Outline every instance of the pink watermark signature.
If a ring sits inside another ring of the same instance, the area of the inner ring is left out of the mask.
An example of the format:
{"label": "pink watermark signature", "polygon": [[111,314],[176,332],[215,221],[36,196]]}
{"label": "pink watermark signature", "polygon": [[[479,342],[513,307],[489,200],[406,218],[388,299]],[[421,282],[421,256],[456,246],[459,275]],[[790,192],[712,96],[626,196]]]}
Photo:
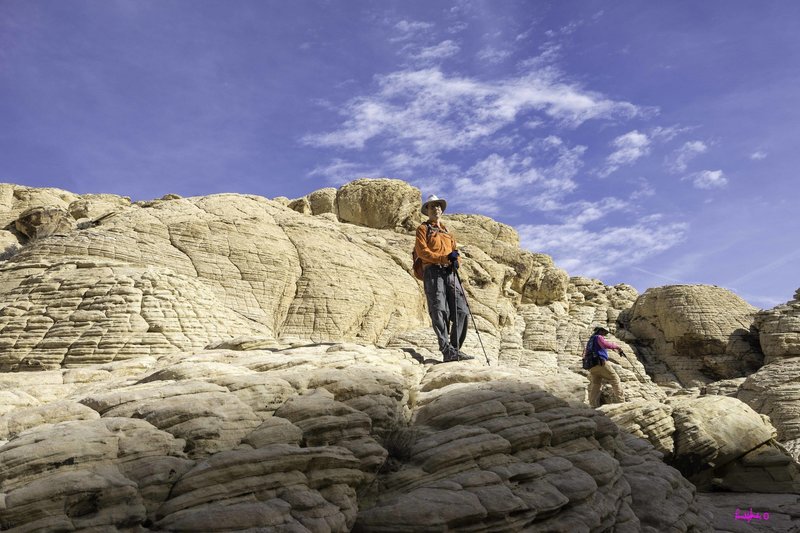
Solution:
{"label": "pink watermark signature", "polygon": [[760,513],[754,512],[752,508],[746,511],[740,511],[737,507],[735,514],[735,520],[747,520],[749,524],[749,522],[754,519],[761,520],[769,520],[769,513],[767,512]]}

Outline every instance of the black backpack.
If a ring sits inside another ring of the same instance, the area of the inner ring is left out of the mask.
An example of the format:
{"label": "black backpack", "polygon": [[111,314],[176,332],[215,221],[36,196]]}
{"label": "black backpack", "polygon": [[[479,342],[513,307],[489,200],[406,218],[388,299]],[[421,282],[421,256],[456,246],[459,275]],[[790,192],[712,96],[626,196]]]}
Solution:
{"label": "black backpack", "polygon": [[582,362],[582,367],[584,370],[588,370],[595,366],[602,364],[602,358],[597,353],[597,344],[596,335],[592,335],[588,342]]}

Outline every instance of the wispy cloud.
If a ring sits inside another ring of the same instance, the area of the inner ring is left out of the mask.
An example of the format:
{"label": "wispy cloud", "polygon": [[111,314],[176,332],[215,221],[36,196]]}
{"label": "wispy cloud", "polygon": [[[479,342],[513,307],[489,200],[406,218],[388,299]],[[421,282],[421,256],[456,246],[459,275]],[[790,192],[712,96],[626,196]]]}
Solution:
{"label": "wispy cloud", "polygon": [[480,60],[492,64],[500,63],[512,55],[510,51],[489,46],[482,49],[478,52],[477,57]]}
{"label": "wispy cloud", "polygon": [[533,157],[524,157],[516,155],[505,157],[498,154],[493,154],[475,164],[462,175],[453,178],[453,192],[466,204],[490,214],[496,214],[500,208],[500,199],[506,199],[521,195],[525,197],[524,201],[509,201],[509,205],[519,205],[525,203],[546,203],[547,199],[558,198],[575,189],[578,185],[568,176],[554,176],[552,167],[536,168]]}
{"label": "wispy cloud", "polygon": [[399,42],[409,40],[413,38],[420,33],[422,33],[432,29],[434,26],[432,23],[417,21],[402,20],[394,25],[394,28],[398,33],[389,39],[390,42]]}
{"label": "wispy cloud", "polygon": [[336,158],[327,164],[315,167],[308,176],[322,178],[332,185],[342,185],[357,178],[364,177],[380,177],[381,173],[374,168],[364,164],[351,162]]}
{"label": "wispy cloud", "polygon": [[436,45],[422,48],[419,52],[410,54],[410,58],[424,62],[433,62],[451,57],[455,55],[460,51],[460,47],[452,40],[445,40]]}
{"label": "wispy cloud", "polygon": [[527,249],[552,255],[558,267],[586,276],[601,278],[621,269],[637,264],[676,245],[684,239],[689,225],[681,223],[666,223],[658,217],[648,217],[629,227],[608,227],[600,231],[591,231],[581,224],[543,225],[524,225],[518,227],[522,245]]}
{"label": "wispy cloud", "polygon": [[637,129],[615,138],[611,144],[616,150],[609,155],[606,159],[605,166],[600,170],[599,175],[604,178],[617,170],[622,166],[630,164],[649,153],[651,141],[645,133],[641,133]]}
{"label": "wispy cloud", "polygon": [[695,188],[702,189],[717,189],[727,187],[728,181],[722,170],[704,170],[702,171],[687,175],[681,180],[690,180]]}
{"label": "wispy cloud", "polygon": [[630,195],[631,201],[637,201],[646,198],[654,196],[656,192],[655,189],[646,178],[638,178],[635,182],[637,187]]}
{"label": "wispy cloud", "polygon": [[707,151],[708,147],[703,141],[696,140],[686,142],[679,148],[674,151],[667,160],[667,166],[669,170],[676,173],[685,172],[690,161],[699,155]]}
{"label": "wispy cloud", "polygon": [[666,127],[660,126],[652,128],[649,132],[650,138],[655,141],[668,142],[677,136],[693,129],[692,127],[685,127],[676,125]]}
{"label": "wispy cloud", "polygon": [[758,150],[758,151],[751,153],[749,157],[750,157],[751,160],[762,160],[766,158],[768,154],[764,151]]}
{"label": "wispy cloud", "polygon": [[639,108],[631,103],[611,100],[602,95],[562,81],[551,72],[533,72],[519,77],[487,82],[466,77],[446,76],[438,67],[419,70],[406,70],[379,77],[377,92],[370,96],[359,97],[345,103],[341,111],[345,121],[339,129],[327,133],[306,135],[303,140],[309,145],[358,149],[362,149],[368,141],[381,137],[392,142],[410,143],[419,152],[439,152],[469,146],[492,135],[524,114],[529,119],[547,119],[572,128],[590,119],[636,116]]}

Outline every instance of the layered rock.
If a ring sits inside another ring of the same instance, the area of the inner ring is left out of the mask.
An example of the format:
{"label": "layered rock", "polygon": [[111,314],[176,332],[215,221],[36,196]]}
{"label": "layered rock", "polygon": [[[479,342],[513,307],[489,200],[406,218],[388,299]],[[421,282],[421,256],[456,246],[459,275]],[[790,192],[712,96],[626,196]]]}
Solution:
{"label": "layered rock", "polygon": [[101,530],[121,529],[145,522],[166,499],[173,485],[193,464],[183,454],[184,442],[142,420],[112,417],[92,420],[79,420],[40,426],[21,433],[0,449],[0,490],[3,504],[0,508],[0,525],[4,529],[32,531],[37,530],[51,531],[90,528]]}
{"label": "layered rock", "polygon": [[765,366],[745,380],[738,392],[737,397],[760,413],[767,414],[777,429],[777,439],[793,452],[795,458],[800,460],[800,357],[793,358],[784,358]]}
{"label": "layered rock", "polygon": [[[431,524],[482,531],[569,528],[578,523],[632,530],[660,530],[668,524],[655,502],[671,501],[682,530],[708,530],[707,520],[693,502],[693,489],[644,442],[620,433],[612,422],[591,409],[569,406],[583,386],[566,387],[558,378],[532,384],[536,372],[481,368],[473,363],[425,366],[406,353],[349,344],[319,345],[302,342],[269,350],[270,339],[250,339],[251,350],[214,349],[183,357],[163,356],[154,368],[139,367],[136,383],[100,393],[105,384],[98,381],[92,394],[74,390],[70,400],[93,410],[96,415],[15,432],[0,450],[1,525],[5,528],[33,529],[138,527],[184,531],[259,528],[325,530],[415,530]],[[257,389],[246,396],[260,404],[272,402],[277,408],[259,415],[242,400],[242,381],[290,385],[291,391],[278,387]],[[113,376],[86,365],[98,380]],[[654,487],[652,472],[670,482]],[[86,417],[86,411],[72,409],[65,416]]]}
{"label": "layered rock", "polygon": [[759,332],[759,341],[765,357],[765,362],[768,363],[785,358],[800,357],[800,289],[797,290],[793,300],[769,310],[761,311],[756,315],[755,324]]}
{"label": "layered rock", "polygon": [[[757,335],[752,328],[753,319],[757,310],[729,291],[711,286],[674,285],[648,290],[636,300],[631,310],[621,317],[622,324],[636,337],[637,345],[647,357],[652,359],[658,382],[678,387],[698,387],[717,380],[741,377],[752,373],[761,366],[763,357],[757,343]],[[659,369],[658,362],[665,366]]]}
{"label": "layered rock", "polygon": [[[680,476],[652,455],[641,454],[640,442],[619,434],[612,423],[589,410],[573,408],[538,388],[511,381],[454,388],[450,386],[421,398],[421,406],[407,432],[411,434],[394,453],[398,460],[392,471],[381,475],[356,523],[356,531],[417,531],[423,528],[486,531],[548,530],[581,527],[627,530],[656,530],[664,526],[652,504],[657,497],[673,501],[677,494],[691,488],[681,484],[656,487],[646,481],[649,469],[658,469],[659,475],[678,480]],[[679,525],[704,528],[698,509],[691,505],[676,508]]]}
{"label": "layered rock", "polygon": [[667,462],[677,468],[700,489],[745,492],[764,492],[787,493],[800,491],[800,465],[784,447],[775,442],[776,431],[766,416],[760,415],[738,400],[729,397],[708,395],[699,397],[685,396],[672,396],[666,404],[649,401],[642,401],[605,406],[601,408],[614,422],[632,434],[648,440],[664,455]]}
{"label": "layered rock", "polygon": [[422,320],[424,300],[415,281],[406,271],[409,258],[385,250],[409,249],[413,240],[403,236],[378,237],[366,230],[346,235],[341,225],[321,219],[308,219],[262,199],[222,195],[206,198],[157,201],[149,208],[132,209],[103,221],[101,225],[63,237],[52,236],[27,246],[0,268],[0,286],[7,295],[0,309],[0,332],[6,349],[0,359],[0,367],[10,370],[25,364],[33,352],[44,367],[116,360],[146,354],[155,356],[201,347],[223,339],[246,335],[292,335],[325,338],[359,338],[375,342]]}
{"label": "layered rock", "polygon": [[[3,528],[173,530],[272,528],[276,530],[413,530],[426,527],[487,531],[602,529],[658,531],[674,525],[679,530],[709,530],[690,484],[660,459],[699,458],[698,482],[724,489],[761,489],[770,478],[782,490],[795,490],[795,465],[771,438],[771,426],[756,416],[739,429],[756,437],[752,449],[733,449],[713,424],[744,406],[730,397],[724,406],[698,396],[704,391],[736,395],[774,418],[779,437],[795,442],[791,358],[781,358],[745,380],[760,364],[751,309],[725,290],[705,287],[667,287],[638,297],[633,287],[568,276],[547,256],[520,250],[518,234],[510,227],[477,215],[446,215],[466,258],[460,273],[473,316],[464,350],[479,357],[467,363],[430,366],[440,358],[426,314],[424,294],[409,270],[414,228],[421,220],[419,190],[396,180],[360,180],[338,189],[324,189],[295,200],[236,195],[184,198],[174,195],[132,205],[127,198],[0,185],[0,214],[11,229],[24,211],[38,206],[68,213],[66,232],[29,240],[18,230],[2,231],[0,245],[15,247],[0,262],[0,458],[9,469],[0,471],[0,523]],[[587,380],[579,362],[585,341],[595,325],[605,325],[627,354],[616,358],[627,402],[602,408],[628,435],[602,414],[584,407]],[[790,308],[760,315],[763,345],[791,346],[784,333]],[[669,399],[644,368],[666,386],[694,385]],[[38,444],[62,436],[66,443],[51,450]],[[69,455],[82,437],[91,445]],[[23,464],[23,455],[50,458]]]}
{"label": "layered rock", "polygon": [[342,186],[337,192],[335,202],[337,215],[340,221],[378,229],[401,230],[412,231],[423,221],[419,190],[403,181],[386,179],[379,180],[359,179]]}

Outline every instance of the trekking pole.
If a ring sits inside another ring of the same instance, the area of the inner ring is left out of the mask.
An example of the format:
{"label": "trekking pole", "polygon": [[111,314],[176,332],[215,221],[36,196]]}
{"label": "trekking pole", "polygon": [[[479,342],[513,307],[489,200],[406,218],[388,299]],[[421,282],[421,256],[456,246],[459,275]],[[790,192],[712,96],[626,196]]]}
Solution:
{"label": "trekking pole", "polygon": [[456,269],[454,268],[455,279],[457,280],[467,308],[469,314],[472,319],[475,330],[477,335],[488,366],[492,366],[487,355],[478,330],[477,325],[467,300],[465,291],[461,282],[460,277]]}
{"label": "trekking pole", "polygon": [[[455,333],[454,336],[451,332],[451,338],[455,338],[456,361],[460,361],[459,346],[458,316],[457,303],[457,289],[455,283],[455,278],[453,278],[453,296],[454,302],[453,309],[454,321],[453,319],[452,329]],[[457,273],[456,272],[455,262],[451,262],[451,269],[453,273]]]}
{"label": "trekking pole", "polygon": [[647,379],[641,375],[633,362],[632,363],[626,352],[622,351],[619,353],[627,360],[633,369],[637,377],[641,378],[643,383],[647,383]]}

